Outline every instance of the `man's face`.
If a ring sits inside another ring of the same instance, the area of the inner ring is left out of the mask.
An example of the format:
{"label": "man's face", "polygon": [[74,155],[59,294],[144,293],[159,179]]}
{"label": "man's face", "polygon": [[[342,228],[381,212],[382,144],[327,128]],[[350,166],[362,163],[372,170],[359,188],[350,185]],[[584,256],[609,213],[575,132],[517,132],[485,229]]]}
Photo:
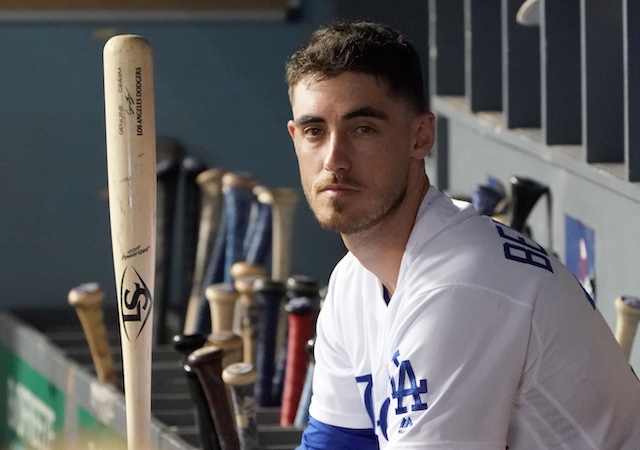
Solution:
{"label": "man's face", "polygon": [[322,227],[347,235],[367,230],[392,216],[405,197],[407,190],[410,164],[416,162],[416,138],[419,117],[405,102],[390,94],[386,85],[371,75],[347,72],[338,76],[319,81],[312,75],[302,79],[291,91],[293,118],[288,124],[288,130],[293,140],[298,160],[302,186],[308,202]]}

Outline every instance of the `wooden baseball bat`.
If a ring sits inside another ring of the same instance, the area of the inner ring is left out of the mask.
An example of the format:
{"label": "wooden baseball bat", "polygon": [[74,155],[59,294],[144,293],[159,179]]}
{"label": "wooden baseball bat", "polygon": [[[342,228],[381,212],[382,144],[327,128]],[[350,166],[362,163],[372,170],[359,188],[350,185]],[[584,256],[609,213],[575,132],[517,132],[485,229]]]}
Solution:
{"label": "wooden baseball bat", "polygon": [[114,384],[116,380],[112,354],[110,350],[104,318],[102,305],[104,294],[98,283],[86,283],[73,288],[68,295],[68,302],[75,309],[86,337],[98,379],[103,382],[107,383]]}
{"label": "wooden baseball bat", "polygon": [[634,340],[640,319],[640,298],[633,296],[622,296],[615,299],[615,306],[617,314],[615,333],[615,337],[622,349],[627,359],[630,358]]}
{"label": "wooden baseball bat", "polygon": [[194,351],[203,347],[207,340],[207,336],[200,334],[185,335],[185,334],[174,335],[173,342],[174,347],[181,356],[181,361],[185,374],[190,395],[193,400],[195,407],[195,416],[198,427],[198,431],[201,445],[204,450],[220,450],[220,444],[216,433],[215,428],[202,387],[193,370],[187,363],[188,356]]}
{"label": "wooden baseball bat", "polygon": [[293,221],[296,205],[298,201],[298,194],[292,188],[277,188],[279,189],[266,190],[259,193],[257,200],[271,205],[272,215],[272,268],[271,279],[278,281],[285,282],[289,275],[293,225]]}
{"label": "wooden baseball bat", "polygon": [[183,332],[187,334],[193,333],[203,287],[203,282],[208,261],[211,255],[214,243],[217,235],[222,214],[222,178],[224,170],[216,168],[210,168],[197,175],[196,182],[200,189],[201,193],[200,219],[193,277],[184,323]]}
{"label": "wooden baseball bat", "polygon": [[191,353],[188,358],[188,363],[195,372],[203,389],[218,436],[222,450],[240,450],[240,445],[239,440],[227,395],[227,390],[222,377],[222,365],[223,351],[217,347],[211,346],[206,346]]}
{"label": "wooden baseball bat", "polygon": [[251,174],[244,172],[228,172],[223,177],[223,186],[226,227],[226,238],[225,259],[224,282],[233,283],[231,272],[231,268],[233,264],[244,259],[244,239],[248,229],[252,205],[256,201],[252,191],[256,184],[256,181]]}
{"label": "wooden baseball bat", "polygon": [[258,372],[258,377],[255,387],[255,398],[257,406],[274,406],[274,400],[272,396],[272,386],[275,369],[275,359],[276,339],[280,309],[285,297],[286,291],[285,283],[265,278],[256,279],[254,285],[255,299],[259,307],[259,313],[257,331],[258,338],[255,359],[255,365]]}
{"label": "wooden baseball bat", "polygon": [[195,419],[198,426],[198,432],[201,446],[203,450],[221,450],[221,446],[209,408],[209,405],[206,399],[205,393],[192,367],[188,364],[184,364],[183,367],[187,381],[189,391],[195,405]]}
{"label": "wooden baseball bat", "polygon": [[103,51],[107,160],[110,216],[116,290],[118,304],[124,378],[127,442],[129,450],[151,450],[151,362],[155,277],[157,185],[156,172],[156,144],[152,51],[149,42],[137,35],[118,35],[109,39]]}
{"label": "wooden baseball bat", "polygon": [[259,195],[269,190],[265,186],[259,185],[253,188],[253,193],[257,200],[254,205],[257,210],[255,218],[250,225],[250,230],[245,238],[244,249],[244,256],[243,261],[252,264],[265,267],[268,263],[268,259],[271,254],[272,248],[272,215],[271,204],[260,200],[269,196]]}
{"label": "wooden baseball bat", "polygon": [[308,360],[306,374],[294,422],[294,426],[305,426],[308,422],[310,401],[311,403],[312,392],[313,374],[315,366],[314,352],[315,340],[315,336],[307,342],[306,349]]}
{"label": "wooden baseball bat", "polygon": [[212,332],[229,331],[233,329],[234,318],[238,293],[230,283],[216,283],[205,288],[205,295],[209,303],[211,316]]}
{"label": "wooden baseball bat", "polygon": [[234,279],[234,285],[239,294],[238,305],[239,327],[243,342],[243,361],[254,365],[257,342],[257,324],[259,312],[258,305],[255,299],[255,291],[254,286],[256,280],[264,276],[264,270],[262,267],[243,262],[239,262],[232,266],[232,275]]}
{"label": "wooden baseball bat", "polygon": [[[280,403],[283,395],[284,383],[287,361],[288,345],[288,314],[283,318],[281,314],[280,319],[287,322],[287,323],[280,323],[279,332],[284,332],[284,336],[278,344],[276,360],[276,367],[273,380],[272,395],[275,400]],[[287,300],[300,297],[310,297],[316,305],[319,301],[319,285],[317,279],[307,275],[298,274],[290,276],[287,280]]]}
{"label": "wooden baseball bat", "polygon": [[224,330],[222,331],[212,332],[208,337],[207,344],[221,349],[223,353],[222,365],[223,369],[234,363],[242,362],[243,358],[242,338],[231,330]]}
{"label": "wooden baseball bat", "polygon": [[[254,200],[252,190],[255,185],[255,181],[249,173],[243,172],[229,172],[224,174],[222,178],[223,200],[223,211],[221,227],[203,283],[204,288],[211,284],[222,282],[232,283],[231,266],[237,261],[243,260],[244,241]],[[200,302],[195,324],[195,331],[199,333],[210,333],[211,329],[209,304],[203,292]]]}
{"label": "wooden baseball bat", "polygon": [[178,187],[180,172],[180,168],[184,152],[181,146],[174,140],[158,139],[156,147],[157,202],[157,221],[155,293],[154,310],[154,343],[165,344],[168,340],[166,325],[166,321],[171,290],[171,280],[173,265],[171,254],[173,249],[174,241]]}
{"label": "wooden baseball bat", "polygon": [[174,280],[176,287],[173,291],[176,300],[172,305],[177,317],[180,322],[177,329],[173,329],[174,333],[178,331],[184,332],[184,323],[196,269],[197,251],[200,224],[201,220],[202,192],[196,180],[199,174],[206,170],[203,162],[195,156],[185,156],[182,161],[180,175],[179,196],[177,200],[180,206],[178,219],[176,221],[179,256],[177,258],[177,274]]}
{"label": "wooden baseball bat", "polygon": [[312,316],[314,300],[308,297],[298,297],[291,300],[284,306],[289,315],[288,351],[280,421],[281,426],[293,425],[303,389],[308,359],[306,351],[306,346],[312,334]]}
{"label": "wooden baseball bat", "polygon": [[254,386],[257,379],[257,372],[252,364],[240,362],[232,364],[224,369],[222,374],[223,380],[231,389],[233,406],[235,413],[235,419],[241,450],[260,450],[259,442],[255,402],[254,395]]}

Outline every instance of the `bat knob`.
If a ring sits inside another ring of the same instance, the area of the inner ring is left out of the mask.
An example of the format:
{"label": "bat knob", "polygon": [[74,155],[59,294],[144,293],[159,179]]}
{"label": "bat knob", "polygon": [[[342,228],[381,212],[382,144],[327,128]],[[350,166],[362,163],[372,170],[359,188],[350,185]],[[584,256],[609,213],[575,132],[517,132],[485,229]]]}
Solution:
{"label": "bat knob", "polygon": [[257,380],[257,372],[251,363],[241,362],[238,362],[231,364],[223,370],[223,381],[228,384],[234,386],[241,386],[253,383]]}
{"label": "bat knob", "polygon": [[284,308],[286,312],[290,314],[301,315],[305,315],[310,314],[313,310],[313,299],[306,297],[296,297],[291,299],[285,304]]}
{"label": "bat knob", "polygon": [[232,278],[237,285],[238,281],[245,277],[252,276],[264,276],[265,272],[263,267],[245,262],[236,262],[231,266],[230,273]]}
{"label": "bat knob", "polygon": [[173,337],[173,345],[175,350],[185,357],[197,349],[203,347],[207,340],[207,336],[204,334],[178,334]]}
{"label": "bat knob", "polygon": [[68,301],[71,306],[76,306],[94,304],[101,304],[104,294],[99,284],[95,282],[91,282],[89,283],[85,283],[77,286],[70,291],[68,295]]}
{"label": "bat knob", "polygon": [[301,275],[293,275],[288,278],[286,283],[287,289],[287,294],[289,298],[306,296],[309,297],[315,297],[319,296],[319,285],[317,279],[313,277],[305,275]]}
{"label": "bat knob", "polygon": [[224,192],[230,188],[235,187],[248,189],[252,189],[256,184],[256,180],[250,172],[242,171],[236,172],[228,172],[224,174],[222,178],[223,190]]}

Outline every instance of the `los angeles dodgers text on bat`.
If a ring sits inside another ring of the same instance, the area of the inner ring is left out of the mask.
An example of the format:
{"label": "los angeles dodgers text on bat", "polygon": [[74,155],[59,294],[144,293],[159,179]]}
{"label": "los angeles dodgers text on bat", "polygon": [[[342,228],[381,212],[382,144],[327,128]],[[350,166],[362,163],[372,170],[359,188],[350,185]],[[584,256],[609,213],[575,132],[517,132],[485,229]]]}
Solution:
{"label": "los angeles dodgers text on bat", "polygon": [[136,132],[138,136],[143,136],[142,110],[143,102],[142,79],[142,71],[141,67],[136,67],[135,75],[136,85],[136,117],[137,123]]}

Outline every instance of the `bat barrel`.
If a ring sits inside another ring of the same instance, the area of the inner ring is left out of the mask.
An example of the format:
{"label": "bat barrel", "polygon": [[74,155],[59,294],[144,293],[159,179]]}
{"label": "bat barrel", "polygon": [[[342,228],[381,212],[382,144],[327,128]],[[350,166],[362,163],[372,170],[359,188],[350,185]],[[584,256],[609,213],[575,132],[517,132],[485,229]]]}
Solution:
{"label": "bat barrel", "polygon": [[258,201],[266,203],[271,205],[272,213],[272,271],[271,278],[275,280],[285,282],[289,275],[294,212],[298,199],[298,195],[293,189],[287,188],[279,188],[269,191],[261,192],[258,196]]}
{"label": "bat barrel", "polygon": [[112,355],[110,350],[104,318],[102,306],[104,294],[98,283],[86,283],[73,288],[68,295],[68,302],[75,309],[86,337],[98,379],[103,382],[113,384],[116,380]]}
{"label": "bat barrel", "polygon": [[252,364],[240,362],[231,365],[224,369],[223,374],[223,381],[231,387],[232,399],[239,439],[242,450],[258,450],[261,448],[259,444],[256,408],[254,396],[254,386],[257,379],[257,372]]}
{"label": "bat barrel", "polygon": [[258,200],[256,217],[252,224],[250,233],[247,234],[245,241],[245,256],[244,260],[248,263],[264,267],[267,263],[272,250],[272,209],[271,204],[260,200],[262,197],[264,200],[264,194],[260,194],[268,190],[263,186],[256,186],[253,190],[254,195]]}
{"label": "bat barrel", "polygon": [[617,319],[615,331],[615,338],[623,350],[628,361],[630,357],[640,317],[640,298],[632,296],[622,296],[615,299],[615,306],[617,314]]}
{"label": "bat barrel", "polygon": [[186,156],[181,163],[180,194],[179,201],[184,205],[181,211],[181,219],[180,246],[181,250],[179,263],[180,270],[177,282],[179,287],[177,299],[179,319],[183,322],[180,326],[180,330],[184,331],[184,321],[187,313],[188,305],[194,284],[196,277],[201,284],[202,274],[202,269],[196,266],[201,265],[198,260],[198,250],[202,209],[204,201],[202,191],[196,181],[199,174],[205,170],[204,164],[199,158],[192,156]]}
{"label": "bat barrel", "polygon": [[[280,319],[280,325],[278,333],[279,338],[275,373],[273,381],[273,398],[280,402],[283,396],[284,380],[287,362],[288,344],[288,320],[286,311],[282,308]],[[300,297],[307,297],[312,299],[315,303],[319,303],[320,296],[319,291],[319,285],[317,279],[307,275],[298,274],[290,276],[287,280],[287,297],[289,300]]]}
{"label": "bat barrel", "polygon": [[238,293],[230,283],[216,283],[205,288],[205,296],[209,302],[212,328],[212,332],[227,331],[232,330],[237,298],[238,300]]}
{"label": "bat barrel", "polygon": [[280,423],[283,426],[293,425],[303,389],[308,359],[306,347],[312,333],[312,315],[314,308],[314,299],[307,297],[298,297],[290,300],[285,306],[289,319],[288,353],[285,376]]}
{"label": "bat barrel", "polygon": [[255,291],[255,299],[259,307],[258,337],[256,353],[256,368],[258,372],[255,395],[257,406],[274,406],[272,395],[272,384],[275,371],[275,357],[276,341],[280,308],[287,292],[284,283],[266,278],[260,278],[255,281],[254,287]]}
{"label": "bat barrel", "polygon": [[224,174],[223,179],[224,205],[226,225],[226,237],[224,282],[232,282],[231,273],[231,268],[233,264],[244,259],[244,240],[249,224],[249,220],[251,213],[251,209],[255,199],[252,191],[256,184],[256,180],[249,173],[243,172],[232,172]]}
{"label": "bat barrel", "polygon": [[235,289],[239,292],[239,297],[238,301],[239,305],[238,313],[239,313],[238,327],[243,340],[243,361],[248,363],[255,364],[255,356],[257,336],[256,332],[259,312],[258,305],[255,300],[255,292],[254,285],[256,280],[264,276],[264,270],[262,267],[242,262],[232,265],[232,275],[234,279]]}
{"label": "bat barrel", "polygon": [[315,343],[315,337],[307,341],[306,349],[308,360],[307,370],[304,383],[294,422],[294,426],[303,426],[308,423],[309,411],[310,401],[311,403],[312,389],[313,375],[315,364],[314,356],[313,355]]}
{"label": "bat barrel", "polygon": [[120,320],[128,448],[132,450],[150,450],[151,396],[151,356],[153,325],[156,249],[156,217],[157,195],[155,117],[152,50],[145,38],[134,35],[121,35],[110,38],[105,45],[103,54],[109,202],[115,278]]}
{"label": "bat barrel", "polygon": [[194,268],[184,322],[183,332],[189,334],[195,331],[195,324],[203,288],[203,282],[208,260],[211,255],[214,243],[217,235],[222,213],[222,178],[224,171],[217,168],[211,168],[201,172],[196,176],[195,181],[200,190],[200,220],[198,231]]}

